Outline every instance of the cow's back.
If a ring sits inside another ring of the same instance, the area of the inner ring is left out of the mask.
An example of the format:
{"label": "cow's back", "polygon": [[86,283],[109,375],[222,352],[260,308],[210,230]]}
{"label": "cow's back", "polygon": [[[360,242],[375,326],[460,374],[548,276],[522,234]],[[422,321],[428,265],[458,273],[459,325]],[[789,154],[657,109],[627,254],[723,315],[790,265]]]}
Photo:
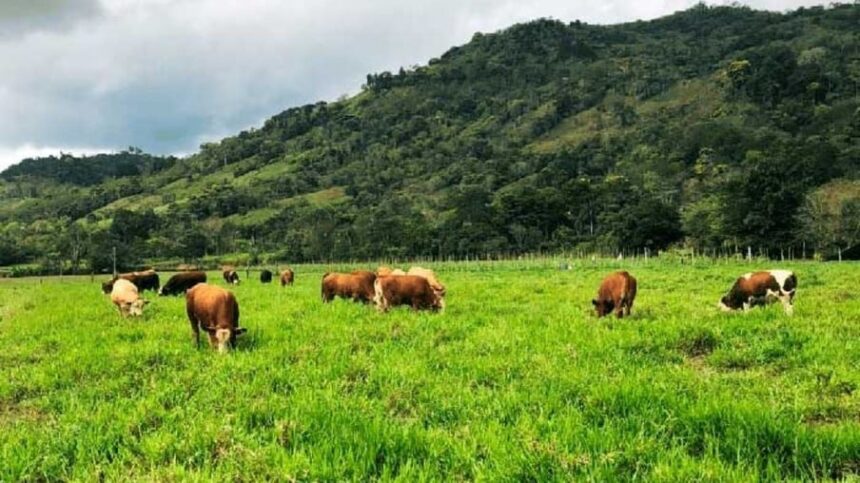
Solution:
{"label": "cow's back", "polygon": [[111,301],[116,304],[127,304],[133,302],[139,298],[139,291],[136,285],[125,279],[117,279],[113,284],[111,294]]}
{"label": "cow's back", "polygon": [[183,272],[173,275],[161,289],[161,294],[168,295],[178,294],[186,291],[201,283],[206,283],[207,279],[207,276],[205,272],[194,271],[192,272]]}
{"label": "cow's back", "polygon": [[636,290],[636,281],[626,270],[612,273],[605,277],[601,283],[599,290],[599,297],[606,300],[613,300],[617,301],[625,298],[629,295],[635,296]]}
{"label": "cow's back", "polygon": [[197,284],[186,293],[186,303],[189,316],[193,315],[204,328],[217,329],[232,329],[238,327],[239,317],[238,303],[232,293],[219,287],[203,284]]}
{"label": "cow's back", "polygon": [[409,275],[419,276],[425,278],[429,283],[432,288],[441,295],[444,295],[445,291],[445,287],[440,283],[435,274],[432,270],[421,267],[411,267],[406,274]]}

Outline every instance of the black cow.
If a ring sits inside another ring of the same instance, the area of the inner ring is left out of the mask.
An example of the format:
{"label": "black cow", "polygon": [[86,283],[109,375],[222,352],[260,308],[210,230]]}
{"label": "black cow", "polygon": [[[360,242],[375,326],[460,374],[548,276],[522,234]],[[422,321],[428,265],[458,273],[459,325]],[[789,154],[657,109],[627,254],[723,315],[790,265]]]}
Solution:
{"label": "black cow", "polygon": [[263,269],[260,274],[260,282],[266,284],[266,283],[270,283],[272,282],[273,274],[270,270]]}
{"label": "black cow", "polygon": [[178,273],[171,277],[159,292],[159,296],[174,295],[181,295],[191,288],[200,283],[205,283],[207,280],[206,272],[196,271]]}

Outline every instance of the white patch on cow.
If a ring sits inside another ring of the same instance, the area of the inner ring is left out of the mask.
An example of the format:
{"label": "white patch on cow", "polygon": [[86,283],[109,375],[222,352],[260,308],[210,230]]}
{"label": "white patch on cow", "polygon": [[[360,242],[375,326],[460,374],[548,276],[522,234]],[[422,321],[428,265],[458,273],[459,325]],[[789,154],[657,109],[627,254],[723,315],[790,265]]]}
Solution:
{"label": "white patch on cow", "polygon": [[768,273],[770,273],[774,278],[777,282],[780,288],[780,291],[784,291],[784,287],[787,279],[793,275],[793,271],[783,270],[769,270]]}
{"label": "white patch on cow", "polygon": [[217,329],[215,336],[217,342],[217,346],[218,352],[222,353],[226,353],[228,351],[231,332],[229,329]]}
{"label": "white patch on cow", "polygon": [[786,297],[781,297],[780,299],[783,305],[784,310],[787,315],[791,316],[793,313],[793,306],[790,300]]}
{"label": "white patch on cow", "polygon": [[742,278],[749,280],[752,276],[754,274],[750,273],[745,273],[747,274],[742,275]]}
{"label": "white patch on cow", "polygon": [[724,303],[721,300],[718,304],[718,308],[723,311],[726,312],[732,312],[733,310]]}

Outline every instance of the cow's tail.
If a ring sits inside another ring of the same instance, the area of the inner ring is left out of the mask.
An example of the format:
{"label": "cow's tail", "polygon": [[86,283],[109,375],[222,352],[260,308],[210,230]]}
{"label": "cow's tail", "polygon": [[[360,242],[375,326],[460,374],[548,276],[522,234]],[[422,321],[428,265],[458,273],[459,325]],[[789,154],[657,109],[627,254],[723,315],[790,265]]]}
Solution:
{"label": "cow's tail", "polygon": [[326,292],[326,286],[325,281],[326,277],[331,273],[329,272],[325,272],[322,277],[321,284],[321,297],[323,302],[325,303],[329,301]]}

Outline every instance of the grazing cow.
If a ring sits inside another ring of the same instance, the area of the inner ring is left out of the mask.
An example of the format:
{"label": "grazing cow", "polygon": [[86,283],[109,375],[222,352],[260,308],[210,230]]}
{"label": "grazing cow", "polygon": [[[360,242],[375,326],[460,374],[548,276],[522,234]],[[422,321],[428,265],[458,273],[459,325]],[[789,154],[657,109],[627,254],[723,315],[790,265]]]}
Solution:
{"label": "grazing cow", "polygon": [[131,282],[125,279],[118,279],[113,284],[111,292],[111,300],[117,307],[120,313],[123,317],[132,316],[142,316],[143,306],[148,302],[140,298],[138,288]]}
{"label": "grazing cow", "polygon": [[355,301],[360,301],[364,303],[370,303],[374,297],[374,282],[377,276],[373,272],[365,271],[355,271],[350,274],[340,273],[326,273],[323,277],[321,291],[323,302],[331,302],[337,296]]}
{"label": "grazing cow", "polygon": [[434,291],[441,296],[444,296],[446,292],[444,285],[441,284],[436,277],[435,273],[431,270],[420,267],[411,267],[407,273],[409,275],[413,275],[422,277],[426,279],[430,284]]}
{"label": "grazing cow", "polygon": [[159,296],[177,295],[187,293],[185,292],[198,284],[205,283],[207,280],[207,276],[205,272],[197,271],[193,271],[189,272],[181,272],[172,276],[159,292]]}
{"label": "grazing cow", "polygon": [[378,277],[374,284],[374,301],[378,310],[385,313],[391,306],[410,305],[414,310],[427,309],[438,311],[443,309],[442,297],[432,288],[430,283],[426,278],[415,275],[405,275],[401,276],[390,276]]}
{"label": "grazing cow", "polygon": [[280,282],[282,287],[288,285],[293,285],[294,281],[295,273],[289,268],[282,271],[280,275]]}
{"label": "grazing cow", "polygon": [[263,269],[260,274],[260,282],[265,284],[267,283],[271,283],[273,276],[272,272],[268,270],[264,269]]}
{"label": "grazing cow", "polygon": [[102,289],[105,294],[111,293],[114,284],[117,279],[124,279],[131,282],[141,291],[149,290],[158,291],[160,287],[160,281],[159,277],[155,271],[150,269],[142,272],[134,272],[121,274],[114,278],[102,284]]}
{"label": "grazing cow", "polygon": [[786,314],[791,315],[793,311],[793,300],[797,287],[797,277],[792,271],[784,270],[771,270],[745,274],[736,280],[730,291],[720,300],[719,307],[726,312],[740,309],[745,311],[754,306],[773,303],[777,300],[781,301]]}
{"label": "grazing cow", "polygon": [[200,343],[200,329],[204,330],[208,334],[210,346],[215,347],[222,353],[235,346],[236,337],[247,330],[239,327],[239,307],[235,297],[231,292],[219,287],[203,283],[196,285],[186,293],[186,309],[195,339],[195,344],[199,349]]}
{"label": "grazing cow", "polygon": [[625,315],[629,316],[637,293],[637,282],[635,278],[626,271],[619,271],[608,275],[602,282],[598,291],[598,297],[591,301],[599,318],[609,314],[614,310],[617,318],[621,318]]}
{"label": "grazing cow", "polygon": [[232,285],[238,285],[240,282],[238,274],[235,269],[231,268],[227,268],[223,270],[223,277],[226,283]]}

